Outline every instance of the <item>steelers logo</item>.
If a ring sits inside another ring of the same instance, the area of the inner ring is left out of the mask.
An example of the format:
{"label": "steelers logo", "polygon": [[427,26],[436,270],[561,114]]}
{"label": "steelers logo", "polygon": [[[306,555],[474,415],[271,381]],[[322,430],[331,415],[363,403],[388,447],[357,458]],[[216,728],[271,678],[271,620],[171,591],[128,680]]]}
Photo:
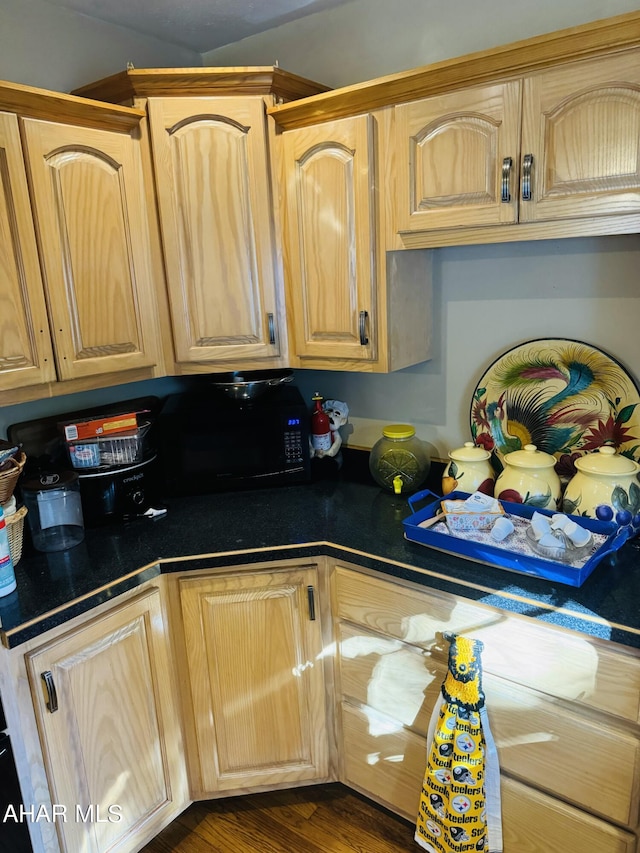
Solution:
{"label": "steelers logo", "polygon": [[426,826],[429,832],[435,837],[441,837],[442,831],[438,825],[430,820],[426,820]]}
{"label": "steelers logo", "polygon": [[469,798],[465,796],[461,795],[455,797],[451,802],[451,808],[456,812],[460,814],[464,814],[469,810],[471,806],[471,802]]}
{"label": "steelers logo", "polygon": [[456,739],[456,745],[460,751],[466,754],[470,753],[474,751],[476,746],[475,742],[468,734],[464,733],[459,735]]}
{"label": "steelers logo", "polygon": [[441,768],[435,771],[434,775],[438,782],[445,785],[451,784],[452,779],[451,774],[449,770],[445,768]]}

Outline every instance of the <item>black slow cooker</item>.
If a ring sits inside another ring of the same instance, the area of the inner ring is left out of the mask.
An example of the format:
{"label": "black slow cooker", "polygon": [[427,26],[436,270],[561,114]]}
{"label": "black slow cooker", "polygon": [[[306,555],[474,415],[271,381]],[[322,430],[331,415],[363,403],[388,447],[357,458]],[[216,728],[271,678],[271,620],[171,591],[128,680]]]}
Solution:
{"label": "black slow cooker", "polygon": [[79,472],[80,489],[85,526],[95,526],[113,521],[117,521],[142,515],[145,511],[158,502],[158,461],[157,456],[153,455],[143,461],[129,465],[84,473]]}

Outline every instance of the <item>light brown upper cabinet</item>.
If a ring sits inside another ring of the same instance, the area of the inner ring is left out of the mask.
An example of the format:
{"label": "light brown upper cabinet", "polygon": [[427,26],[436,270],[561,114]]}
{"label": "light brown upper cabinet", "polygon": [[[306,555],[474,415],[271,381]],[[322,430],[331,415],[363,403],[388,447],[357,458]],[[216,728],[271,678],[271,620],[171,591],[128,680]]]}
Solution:
{"label": "light brown upper cabinet", "polygon": [[397,228],[400,233],[424,230],[582,219],[640,212],[640,51],[634,50],[613,56],[565,64],[524,78],[456,91],[396,106],[398,182]]}
{"label": "light brown upper cabinet", "polygon": [[290,266],[289,273],[296,355],[372,361],[377,355],[375,202],[374,190],[375,172],[372,118],[366,115],[288,132],[283,137],[287,191],[288,243]]}
{"label": "light brown upper cabinet", "polygon": [[[465,90],[396,106],[397,156],[397,226],[400,231],[516,222],[518,213],[517,191],[510,192],[513,175],[517,174],[520,137],[521,82],[512,82]],[[501,201],[502,162],[509,164],[508,203]]]}
{"label": "light brown upper cabinet", "polygon": [[224,361],[233,366],[251,359],[271,359],[282,354],[284,311],[277,288],[265,107],[261,97],[219,98],[150,98],[148,104],[159,210],[177,362]]}
{"label": "light brown upper cabinet", "polygon": [[[67,392],[106,383],[105,377],[119,376],[116,381],[152,377],[158,363],[156,310],[151,269],[151,251],[138,127],[145,114],[121,107],[108,107],[68,96],[6,83],[0,84],[0,107],[5,109],[0,126],[6,168],[0,171],[4,190],[0,202],[0,262],[4,271],[0,291],[3,302],[3,329],[0,362],[0,388],[8,390],[57,381],[80,380],[62,388]],[[51,386],[44,394],[62,392]]]}
{"label": "light brown upper cabinet", "polygon": [[266,115],[266,106],[327,90],[321,86],[272,66],[250,68],[130,69],[77,91],[85,96],[131,103],[148,111],[155,184],[177,373],[282,366],[288,363],[287,315],[284,300],[279,230],[273,203],[270,140],[274,125]]}
{"label": "light brown upper cabinet", "polygon": [[418,255],[411,259],[412,274],[401,275],[400,266],[379,249],[381,224],[377,190],[377,118],[371,115],[363,115],[287,131],[282,136],[283,167],[286,190],[285,266],[292,317],[293,341],[291,347],[296,366],[386,372],[426,360],[429,356],[429,327],[431,284],[429,258]]}
{"label": "light brown upper cabinet", "polygon": [[56,377],[54,360],[28,192],[17,116],[7,113],[0,113],[0,159],[4,166],[0,171],[0,390],[4,391],[54,381]]}
{"label": "light brown upper cabinet", "polygon": [[83,128],[28,118],[24,122],[26,148],[32,183],[34,204],[59,377],[66,379],[152,366],[154,362],[154,310],[148,229],[144,199],[140,158],[137,143],[129,134],[93,128]]}
{"label": "light brown upper cabinet", "polygon": [[[525,79],[523,85],[522,155],[533,159],[529,200],[524,199],[525,191],[521,189],[520,220],[531,221],[640,212],[640,49],[617,56],[569,65]],[[526,175],[521,175],[521,187],[526,188]]]}

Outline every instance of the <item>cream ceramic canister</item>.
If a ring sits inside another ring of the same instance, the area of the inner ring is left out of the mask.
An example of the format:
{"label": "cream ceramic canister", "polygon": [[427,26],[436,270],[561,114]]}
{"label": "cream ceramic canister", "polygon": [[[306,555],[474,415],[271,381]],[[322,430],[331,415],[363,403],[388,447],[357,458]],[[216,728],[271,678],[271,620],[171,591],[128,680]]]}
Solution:
{"label": "cream ceramic canister", "polygon": [[500,500],[531,505],[538,508],[556,510],[559,504],[561,495],[561,482],[555,470],[556,458],[552,455],[539,450],[532,444],[526,444],[524,448],[507,454],[503,457],[505,466],[495,482],[495,496]]}
{"label": "cream ceramic canister", "polygon": [[615,517],[620,523],[628,524],[632,517],[640,513],[640,465],[633,460],[616,452],[615,448],[608,446],[601,446],[597,451],[583,455],[575,461],[576,473],[568,483],[563,500],[563,511],[570,514],[581,515],[608,520]]}
{"label": "cream ceramic canister", "polygon": [[494,490],[495,473],[490,462],[490,451],[476,445],[472,442],[465,442],[463,447],[450,451],[448,455],[450,459],[442,478],[442,492],[444,496],[456,489],[469,493],[473,493],[477,491],[493,496]]}

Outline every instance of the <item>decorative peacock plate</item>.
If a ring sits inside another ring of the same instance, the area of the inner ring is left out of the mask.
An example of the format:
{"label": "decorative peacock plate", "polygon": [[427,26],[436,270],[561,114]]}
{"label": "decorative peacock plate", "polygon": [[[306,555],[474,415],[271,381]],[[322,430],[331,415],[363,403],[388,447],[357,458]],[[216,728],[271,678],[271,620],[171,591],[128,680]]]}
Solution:
{"label": "decorative peacock plate", "polygon": [[613,445],[623,455],[640,462],[640,394],[634,380],[617,361],[599,349],[581,342],[563,339],[538,339],[521,344],[502,354],[486,371],[478,383],[473,395],[470,418],[473,442],[494,452],[500,460],[505,454],[532,444],[557,458],[556,470],[563,480],[575,474],[574,462],[576,458],[605,444]]}

